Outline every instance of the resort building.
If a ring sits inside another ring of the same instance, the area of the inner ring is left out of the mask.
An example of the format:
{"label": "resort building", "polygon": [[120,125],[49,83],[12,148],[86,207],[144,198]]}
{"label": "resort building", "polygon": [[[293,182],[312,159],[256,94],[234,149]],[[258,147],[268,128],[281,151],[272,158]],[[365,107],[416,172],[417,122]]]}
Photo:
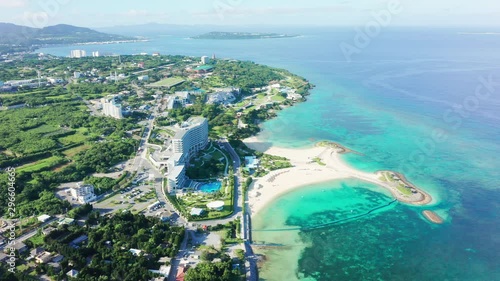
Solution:
{"label": "resort building", "polygon": [[71,194],[72,198],[82,204],[85,204],[93,201],[97,198],[94,192],[94,187],[95,186],[86,184],[78,183],[76,187],[70,189]]}
{"label": "resort building", "polygon": [[201,59],[201,64],[205,65],[209,63],[210,63],[211,60],[210,59],[208,56],[202,56]]}
{"label": "resort building", "polygon": [[86,57],[86,51],[82,50],[72,50],[70,53],[70,57],[73,58],[81,58]]}
{"label": "resort building", "polygon": [[222,211],[225,204],[224,201],[213,201],[215,202],[211,202],[206,205],[208,209],[218,211]]}
{"label": "resort building", "polygon": [[192,117],[182,124],[172,140],[172,144],[174,153],[179,153],[184,154],[184,159],[187,160],[193,156],[199,151],[205,148],[208,143],[208,122],[206,118],[200,117]]}
{"label": "resort building", "polygon": [[169,192],[170,191],[184,188],[186,184],[189,184],[189,180],[185,177],[186,169],[185,164],[198,152],[206,147],[208,143],[208,122],[206,118],[200,117],[192,117],[179,126],[170,128],[175,132],[175,134],[170,141],[171,143],[166,150],[155,151],[149,155],[149,159],[154,166],[159,169],[167,168],[168,174],[167,179]]}
{"label": "resort building", "polygon": [[227,105],[231,104],[235,102],[238,95],[240,95],[241,91],[239,88],[226,88],[222,89],[216,89],[215,92],[209,95],[207,103],[210,104],[222,104]]}
{"label": "resort building", "polygon": [[123,119],[123,115],[122,106],[116,102],[114,97],[108,97],[106,98],[102,98],[101,101],[102,107],[102,111],[105,116],[109,116],[118,119]]}
{"label": "resort building", "polygon": [[199,74],[205,74],[213,71],[214,67],[211,65],[203,65],[196,67],[193,71]]}
{"label": "resort building", "polygon": [[189,104],[191,104],[191,100],[192,92],[188,91],[184,91],[180,92],[176,92],[175,95],[171,96],[168,101],[167,108],[170,110],[176,108],[182,108]]}
{"label": "resort building", "polygon": [[143,76],[139,76],[138,79],[140,81],[148,81],[149,80],[149,76],[147,75],[141,75]]}
{"label": "resort building", "polygon": [[183,163],[182,165],[172,166],[170,170],[169,168],[168,179],[168,185],[170,189],[179,189],[183,187],[186,180],[185,171],[185,166]]}
{"label": "resort building", "polygon": [[254,156],[246,156],[245,159],[245,164],[246,168],[254,170],[259,168],[260,163],[259,159],[258,159]]}
{"label": "resort building", "polygon": [[201,216],[204,212],[204,210],[200,208],[192,208],[190,212],[190,215],[193,216]]}

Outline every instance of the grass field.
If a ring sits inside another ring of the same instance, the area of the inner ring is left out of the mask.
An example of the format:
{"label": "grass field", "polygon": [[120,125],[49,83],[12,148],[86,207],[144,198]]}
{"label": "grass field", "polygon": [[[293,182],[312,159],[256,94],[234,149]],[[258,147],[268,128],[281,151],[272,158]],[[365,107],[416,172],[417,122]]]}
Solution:
{"label": "grass field", "polygon": [[56,132],[60,130],[60,128],[54,126],[48,125],[42,125],[40,126],[29,130],[29,132],[37,134],[45,134],[52,133]]}
{"label": "grass field", "polygon": [[271,100],[273,101],[282,102],[286,100],[286,98],[280,95],[276,95],[272,96]]}
{"label": "grass field", "polygon": [[83,145],[76,147],[66,150],[62,151],[63,154],[68,157],[72,157],[82,151],[84,151],[90,148],[90,146],[88,145]]}
{"label": "grass field", "polygon": [[35,247],[42,246],[44,243],[44,236],[42,234],[38,234],[29,239],[29,241],[31,241]]}
{"label": "grass field", "polygon": [[19,172],[36,172],[45,169],[49,169],[53,167],[55,167],[61,164],[64,159],[63,157],[57,156],[53,156],[48,158],[44,159],[31,163],[21,166],[16,169]]}
{"label": "grass field", "polygon": [[172,87],[182,83],[186,81],[182,78],[179,78],[173,77],[171,78],[167,78],[152,84],[147,85],[147,87]]}
{"label": "grass field", "polygon": [[64,145],[68,145],[72,143],[78,143],[83,142],[87,140],[88,136],[84,135],[88,132],[88,129],[84,128],[79,128],[75,134],[59,138],[58,137],[58,141]]}

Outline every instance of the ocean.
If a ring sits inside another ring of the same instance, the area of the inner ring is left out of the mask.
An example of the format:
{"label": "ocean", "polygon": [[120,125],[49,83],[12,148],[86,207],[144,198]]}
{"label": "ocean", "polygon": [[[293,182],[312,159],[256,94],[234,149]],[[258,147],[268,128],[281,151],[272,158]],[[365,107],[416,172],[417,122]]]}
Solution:
{"label": "ocean", "polygon": [[[304,187],[279,198],[253,219],[254,240],[264,243],[275,243],[282,246],[261,250],[267,257],[259,276],[264,280],[500,280],[500,156],[500,35],[478,33],[492,30],[409,28],[385,30],[347,60],[340,47],[342,43],[353,44],[357,32],[350,28],[300,28],[301,37],[282,39],[219,41],[189,39],[183,36],[164,34],[152,37],[151,41],[126,44],[67,46],[42,49],[38,51],[67,57],[72,49],[130,54],[142,52],[199,56],[215,54],[218,58],[235,58],[287,69],[306,78],[316,86],[306,102],[280,112],[278,117],[264,124],[259,139],[284,147],[307,147],[320,140],[330,140],[340,143],[360,153],[343,156],[349,164],[364,171],[391,170],[401,171],[414,183],[431,194],[435,201],[425,208],[396,203],[354,220],[317,229],[311,227],[365,212],[392,201],[392,197],[379,187],[353,180],[339,181]],[[433,210],[446,220],[442,225],[433,224],[424,219],[421,212],[426,209]],[[283,227],[297,230],[282,231]]]}

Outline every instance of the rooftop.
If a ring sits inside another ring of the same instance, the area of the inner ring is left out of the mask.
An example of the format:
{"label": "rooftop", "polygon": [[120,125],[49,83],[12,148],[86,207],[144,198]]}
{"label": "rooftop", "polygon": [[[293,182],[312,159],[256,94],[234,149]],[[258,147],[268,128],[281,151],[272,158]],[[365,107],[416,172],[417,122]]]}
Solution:
{"label": "rooftop", "polygon": [[199,66],[194,69],[194,70],[199,71],[201,71],[206,70],[204,71],[210,70],[214,68],[214,66],[210,65],[201,65],[203,66]]}
{"label": "rooftop", "polygon": [[183,165],[177,165],[176,167],[175,165],[169,173],[169,178],[174,179],[176,179],[184,170],[185,166]]}
{"label": "rooftop", "polygon": [[186,133],[188,130],[203,123],[205,120],[206,122],[206,118],[199,116],[195,116],[197,117],[192,117],[187,120],[187,121],[183,123],[176,133],[174,137],[174,139],[182,139],[182,138]]}
{"label": "rooftop", "polygon": [[199,215],[203,214],[204,210],[200,208],[192,208],[190,214],[193,216],[201,216]]}

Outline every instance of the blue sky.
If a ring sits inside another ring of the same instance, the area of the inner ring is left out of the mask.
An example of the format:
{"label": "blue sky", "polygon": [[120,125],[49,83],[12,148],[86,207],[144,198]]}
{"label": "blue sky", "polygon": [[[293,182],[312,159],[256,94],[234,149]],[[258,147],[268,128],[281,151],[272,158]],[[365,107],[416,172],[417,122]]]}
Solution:
{"label": "blue sky", "polygon": [[0,0],[0,21],[33,26],[38,27],[62,23],[91,27],[139,24],[154,22],[160,23],[181,24],[247,25],[251,24],[310,25],[363,25],[373,19],[373,14],[387,9],[388,2],[399,2],[403,9],[392,18],[391,25],[417,25],[450,26],[455,25],[472,26],[481,25],[500,26],[500,0],[476,0],[472,1],[454,0],[359,0],[352,1],[344,0],[145,0],[141,1],[115,0]]}

